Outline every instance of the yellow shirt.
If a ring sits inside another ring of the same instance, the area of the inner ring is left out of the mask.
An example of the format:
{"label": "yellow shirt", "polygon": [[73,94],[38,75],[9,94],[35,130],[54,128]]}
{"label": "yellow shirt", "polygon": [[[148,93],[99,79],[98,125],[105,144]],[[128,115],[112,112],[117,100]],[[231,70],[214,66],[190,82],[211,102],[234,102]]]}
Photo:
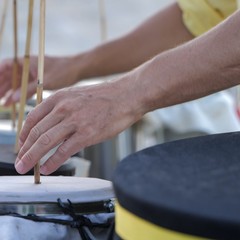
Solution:
{"label": "yellow shirt", "polygon": [[207,31],[219,23],[233,13],[237,8],[237,0],[178,0],[179,6],[183,12],[183,19],[184,23],[187,28],[194,36],[198,36]]}

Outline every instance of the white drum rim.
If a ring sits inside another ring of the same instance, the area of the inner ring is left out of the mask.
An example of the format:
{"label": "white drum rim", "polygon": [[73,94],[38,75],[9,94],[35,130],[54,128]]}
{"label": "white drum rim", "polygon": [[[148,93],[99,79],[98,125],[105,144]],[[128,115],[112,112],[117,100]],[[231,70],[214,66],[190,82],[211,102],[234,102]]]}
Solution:
{"label": "white drum rim", "polygon": [[34,184],[34,180],[33,176],[0,176],[0,203],[56,203],[58,198],[60,198],[62,202],[68,202],[69,199],[73,203],[77,203],[96,202],[100,201],[107,200],[114,198],[112,183],[109,181],[101,179],[85,177],[61,176],[41,176],[41,184]]}

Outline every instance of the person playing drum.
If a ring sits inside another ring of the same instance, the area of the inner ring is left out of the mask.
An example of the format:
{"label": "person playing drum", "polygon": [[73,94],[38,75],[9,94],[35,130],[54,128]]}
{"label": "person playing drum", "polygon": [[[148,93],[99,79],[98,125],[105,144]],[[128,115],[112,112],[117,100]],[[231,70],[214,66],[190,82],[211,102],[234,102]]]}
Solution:
{"label": "person playing drum", "polygon": [[[182,9],[186,12],[191,8],[191,1],[179,1],[179,5],[175,3],[155,15],[131,33],[119,39],[107,43],[90,51],[71,57],[58,58],[46,57],[45,89],[56,89],[69,86],[81,79],[107,75],[112,73],[130,71],[122,76],[100,84],[86,87],[73,87],[60,90],[48,98],[32,111],[26,119],[26,123],[20,135],[20,144],[21,148],[16,161],[16,168],[19,173],[23,174],[33,167],[36,162],[52,148],[60,144],[58,149],[41,168],[41,174],[48,174],[54,171],[70,156],[81,149],[100,142],[119,133],[137,121],[146,113],[156,109],[195,99],[232,86],[239,84],[240,52],[239,44],[240,34],[237,30],[240,20],[240,12],[234,13],[224,21],[205,34],[192,40],[194,36],[208,30],[200,28],[197,33],[191,31],[191,22],[186,29],[185,24],[187,19],[182,20]],[[9,88],[5,80],[10,78],[11,61],[5,61],[0,68],[1,98]],[[224,13],[222,18],[214,18],[213,26],[236,10],[236,1],[219,1],[220,9],[224,9],[225,3],[230,6]],[[36,58],[32,56],[31,69],[31,83],[29,87],[29,97],[35,92],[36,82]],[[9,91],[6,105],[19,100],[19,90],[14,93]],[[209,5],[214,9],[214,2]],[[194,4],[200,4],[198,0]],[[64,72],[58,70],[64,68]],[[171,48],[172,50],[164,51]]]}

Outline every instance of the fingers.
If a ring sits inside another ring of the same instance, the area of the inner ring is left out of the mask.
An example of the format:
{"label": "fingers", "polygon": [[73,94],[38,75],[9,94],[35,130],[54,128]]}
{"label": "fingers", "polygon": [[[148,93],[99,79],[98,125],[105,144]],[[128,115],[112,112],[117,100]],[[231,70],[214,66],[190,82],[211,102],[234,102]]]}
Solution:
{"label": "fingers", "polygon": [[[15,90],[16,91],[12,90],[12,89],[7,92],[5,96],[5,100],[3,105],[6,107],[10,106],[11,104],[16,103],[20,101],[21,93],[21,88],[19,88]],[[37,84],[36,81],[35,81],[28,83],[27,97],[30,98],[36,91]],[[4,89],[1,91],[0,90],[0,98],[1,96],[1,92],[4,94],[5,93]],[[6,88],[5,86],[5,89],[9,88],[11,86],[7,86],[9,85],[8,83]]]}
{"label": "fingers", "polygon": [[[54,106],[51,102],[52,101],[46,101],[48,102],[43,101],[43,102],[30,112],[27,117],[24,125],[21,131],[19,139],[19,146],[21,147],[28,137],[30,138],[32,142],[35,142],[44,130],[47,130],[56,123],[56,118],[54,117],[48,121],[48,117],[43,123],[40,123],[40,122],[47,114],[51,112]],[[30,136],[29,135],[31,131],[32,129],[32,132]],[[34,128],[35,124],[37,126]],[[37,125],[38,122],[39,124]]]}
{"label": "fingers", "polygon": [[6,93],[4,97],[4,101],[3,105],[6,107],[7,107],[13,103],[12,98],[15,92],[11,89],[12,90],[10,90]]}
{"label": "fingers", "polygon": [[[111,137],[126,127],[132,119],[129,115],[129,108],[121,107],[115,99],[115,89],[112,85],[104,83],[90,87],[80,88],[72,88],[61,90],[49,97],[34,109],[28,116],[20,136],[20,150],[16,164],[16,169],[19,173],[24,174],[29,170],[54,147],[60,145],[56,151],[42,166],[40,172],[43,174],[48,174],[55,170],[73,154],[82,148],[94,144]],[[127,121],[123,116],[127,116]],[[117,122],[112,125],[113,121]],[[121,91],[117,90],[117,93]]]}
{"label": "fingers", "polygon": [[[73,133],[73,129],[68,127],[64,127],[62,123],[58,124],[42,134],[40,133],[39,129],[31,132],[32,136],[29,135],[29,137],[24,145],[21,149],[15,164],[16,169],[21,175],[27,172],[42,158],[52,149],[61,143]],[[63,143],[58,149],[54,155],[58,156],[60,151],[61,159],[61,164],[68,156],[68,151],[65,151],[65,143]],[[47,166],[46,172],[53,170],[59,166],[52,165],[51,162],[56,162],[55,157],[53,159],[50,163],[50,167]],[[37,138],[35,142],[30,140],[35,138]],[[34,142],[34,144],[30,144]]]}
{"label": "fingers", "polygon": [[74,154],[80,150],[79,148],[79,144],[77,144],[77,134],[73,134],[70,138],[65,141],[60,145],[55,153],[40,167],[40,173],[44,175],[46,175],[50,174],[56,170],[68,159]]}
{"label": "fingers", "polygon": [[[19,144],[21,148],[18,154],[18,158],[20,158],[21,159],[26,152],[32,147],[33,143],[38,142],[40,142],[42,146],[43,145],[51,145],[52,139],[50,138],[52,137],[47,135],[50,134],[46,132],[52,127],[58,124],[60,122],[55,118],[53,118],[48,120],[49,117],[46,117],[46,121],[40,122],[35,126],[31,129],[25,141],[22,141],[22,137]],[[24,142],[24,146],[23,144]]]}
{"label": "fingers", "polygon": [[[20,101],[20,96],[21,92],[20,90],[21,80],[23,68],[23,62],[21,58],[18,62],[18,69],[17,74],[18,72],[17,80],[17,84],[16,88],[17,88],[15,91],[11,90],[12,86],[13,70],[13,61],[9,59],[4,61],[0,64],[0,98],[4,97],[5,95],[5,101],[4,106],[8,106],[12,104]],[[35,64],[36,60],[36,57],[31,57],[31,63],[29,75],[28,94],[27,96],[30,97],[36,92],[37,78],[37,72]],[[9,92],[10,89],[10,94]],[[5,94],[8,93],[7,95]]]}
{"label": "fingers", "polygon": [[8,61],[4,61],[0,66],[0,87],[1,85],[0,92],[0,98],[2,98],[5,94],[7,91],[11,89],[12,73],[12,61],[11,63]]}
{"label": "fingers", "polygon": [[5,82],[1,83],[0,92],[0,98],[1,100],[2,96],[3,98],[6,93],[10,88],[10,81],[3,81]]}
{"label": "fingers", "polygon": [[54,109],[57,101],[58,103],[58,98],[54,97],[50,97],[39,105],[32,111],[28,114],[26,121],[20,134],[19,143],[21,148],[18,155],[15,166],[17,171],[22,174],[26,173],[28,171],[42,158],[53,148],[63,142],[73,134],[76,126],[63,121],[66,116],[66,112],[60,112]]}

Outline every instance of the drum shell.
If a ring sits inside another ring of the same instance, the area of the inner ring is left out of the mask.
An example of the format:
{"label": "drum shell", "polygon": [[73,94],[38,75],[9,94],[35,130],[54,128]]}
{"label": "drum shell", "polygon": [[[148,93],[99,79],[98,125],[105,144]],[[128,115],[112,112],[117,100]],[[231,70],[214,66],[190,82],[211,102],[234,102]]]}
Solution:
{"label": "drum shell", "polygon": [[[114,218],[114,208],[111,208],[111,212],[104,204],[100,209],[99,203],[109,202],[114,196],[111,185],[111,182],[99,179],[95,179],[74,177],[41,177],[41,184],[33,184],[33,176],[16,176],[12,177],[0,177],[0,239],[16,240],[16,236],[20,236],[20,239],[60,239],[64,240],[71,239],[81,240],[82,238],[80,233],[84,232],[88,236],[93,236],[102,240],[104,235],[108,236],[113,234]],[[53,206],[58,205],[60,211],[56,213],[50,213],[45,211],[44,205],[49,205]],[[3,206],[6,205],[13,207],[9,210],[4,212]],[[83,205],[85,209],[90,206],[92,210],[88,210],[83,211]],[[24,213],[20,211],[20,206],[23,206]],[[98,204],[99,211],[94,206]],[[100,226],[104,223],[104,227]]]}

